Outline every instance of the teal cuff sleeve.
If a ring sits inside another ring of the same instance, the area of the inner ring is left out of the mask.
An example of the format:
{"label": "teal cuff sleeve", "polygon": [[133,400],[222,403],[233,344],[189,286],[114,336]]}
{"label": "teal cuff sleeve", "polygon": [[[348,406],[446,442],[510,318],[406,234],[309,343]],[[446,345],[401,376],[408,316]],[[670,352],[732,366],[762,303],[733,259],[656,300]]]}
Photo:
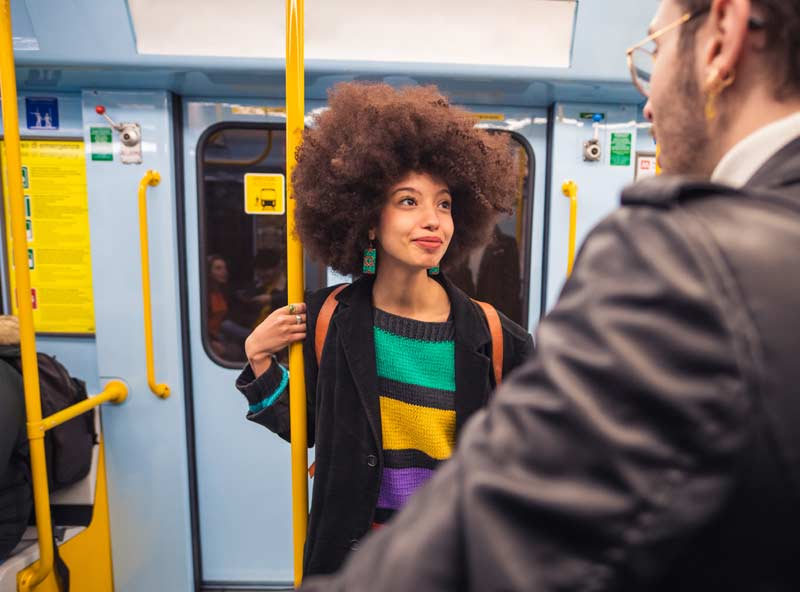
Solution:
{"label": "teal cuff sleeve", "polygon": [[250,413],[257,413],[271,406],[283,393],[288,385],[289,373],[287,369],[280,365],[279,366],[282,375],[281,380],[277,388],[270,396],[255,404],[249,406]]}

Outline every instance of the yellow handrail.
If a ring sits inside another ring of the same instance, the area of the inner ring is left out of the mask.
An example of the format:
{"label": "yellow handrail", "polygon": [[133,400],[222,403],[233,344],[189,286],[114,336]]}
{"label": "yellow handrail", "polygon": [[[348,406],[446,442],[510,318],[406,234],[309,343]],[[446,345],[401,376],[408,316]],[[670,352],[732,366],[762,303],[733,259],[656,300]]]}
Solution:
{"label": "yellow handrail", "polygon": [[[304,302],[304,291],[303,248],[294,230],[295,208],[292,180],[292,175],[296,162],[296,151],[302,140],[305,113],[304,104],[304,0],[286,0],[286,95],[287,113],[286,154],[287,192],[289,196],[287,203],[287,266],[288,302],[293,303]],[[290,417],[291,439],[294,576],[295,587],[300,587],[303,575],[303,555],[306,536],[308,512],[307,441],[307,416],[302,343],[291,344],[289,355],[290,376]]]}
{"label": "yellow handrail", "polygon": [[102,392],[51,415],[43,419],[37,423],[28,425],[28,433],[30,438],[35,438],[37,434],[45,432],[101,405],[107,402],[111,402],[117,404],[124,402],[127,398],[128,392],[127,386],[121,380],[111,380],[106,385]]}
{"label": "yellow handrail", "polygon": [[577,210],[577,200],[578,188],[576,182],[569,180],[562,185],[563,194],[570,199],[570,211],[569,228],[568,249],[567,278],[571,275],[573,268],[575,256],[576,242]]}
{"label": "yellow handrail", "polygon": [[154,355],[152,327],[152,314],[150,276],[148,230],[146,195],[148,186],[157,186],[161,179],[160,174],[156,171],[148,170],[140,181],[138,190],[141,260],[145,342],[147,373],[148,386],[154,394],[161,398],[169,398],[170,392],[168,385],[161,383],[157,384],[155,378]]}
{"label": "yellow handrail", "polygon": [[[40,556],[40,561],[19,572],[17,579],[19,592],[29,592],[45,580],[52,571],[54,555],[53,548],[53,538],[49,534],[52,529],[46,463],[44,453],[44,438],[47,431],[97,407],[108,402],[119,404],[126,400],[128,393],[127,387],[122,381],[114,380],[108,382],[102,392],[83,401],[42,419],[40,407],[38,417],[34,419],[28,411],[27,431],[31,448],[31,453],[34,499]],[[34,461],[33,446],[38,443],[42,449],[40,464]],[[28,401],[26,387],[26,406]],[[38,375],[36,387],[38,391]]]}
{"label": "yellow handrail", "polygon": [[0,95],[5,137],[9,195],[11,210],[11,228],[20,332],[20,344],[24,386],[36,523],[39,536],[39,562],[19,572],[17,580],[19,592],[28,592],[44,581],[52,572],[54,555],[49,497],[44,440],[46,431],[108,401],[122,402],[127,395],[127,387],[119,381],[112,381],[107,385],[102,394],[63,410],[42,420],[37,358],[27,251],[17,98],[10,9],[9,0],[0,0]]}
{"label": "yellow handrail", "polygon": [[[9,0],[0,0],[0,89],[6,150],[9,198],[11,213],[11,228],[20,332],[20,344],[27,419],[29,424],[41,421],[41,407],[29,271],[27,259],[27,251],[19,128],[10,7]],[[42,434],[30,440],[30,453],[36,522],[41,532],[50,533],[51,522],[44,442]],[[30,587],[43,581],[52,568],[53,560],[52,536],[44,536],[39,538],[40,552],[40,568],[29,575],[24,583]]]}

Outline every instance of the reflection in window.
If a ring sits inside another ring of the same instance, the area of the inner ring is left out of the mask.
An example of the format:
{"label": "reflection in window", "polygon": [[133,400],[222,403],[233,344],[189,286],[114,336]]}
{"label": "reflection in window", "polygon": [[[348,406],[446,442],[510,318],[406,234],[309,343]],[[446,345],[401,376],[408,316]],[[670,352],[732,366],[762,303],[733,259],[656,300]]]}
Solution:
{"label": "reflection in window", "polygon": [[[286,215],[250,215],[244,212],[244,174],[249,173],[285,173],[285,134],[283,128],[237,124],[217,128],[206,134],[198,146],[198,167],[200,206],[202,273],[204,318],[203,329],[206,348],[210,355],[225,366],[236,366],[245,362],[244,340],[253,328],[274,310],[287,304],[286,277]],[[307,263],[306,285],[311,289],[321,288],[325,271]]]}
{"label": "reflection in window", "polygon": [[[231,368],[245,363],[244,341],[251,330],[274,310],[287,304],[286,277],[286,216],[250,215],[244,212],[244,174],[249,173],[285,173],[285,133],[282,128],[240,123],[217,126],[205,134],[198,145],[198,176],[202,273],[203,337],[207,352],[218,362]],[[499,218],[489,245],[475,252],[457,268],[448,271],[449,277],[472,297],[489,302],[523,327],[527,325],[528,280],[531,215],[532,159],[527,149],[516,137],[512,136],[519,191],[515,213]],[[306,260],[306,289],[315,290],[326,285],[325,268]],[[286,362],[285,350],[279,357]]]}
{"label": "reflection in window", "polygon": [[513,151],[518,185],[517,201],[514,214],[501,216],[493,231],[489,245],[472,253],[470,257],[456,268],[449,271],[449,278],[473,298],[490,303],[523,327],[527,327],[529,283],[528,279],[530,266],[529,255],[532,205],[531,201],[533,177],[530,157],[527,148],[513,135],[511,145]]}

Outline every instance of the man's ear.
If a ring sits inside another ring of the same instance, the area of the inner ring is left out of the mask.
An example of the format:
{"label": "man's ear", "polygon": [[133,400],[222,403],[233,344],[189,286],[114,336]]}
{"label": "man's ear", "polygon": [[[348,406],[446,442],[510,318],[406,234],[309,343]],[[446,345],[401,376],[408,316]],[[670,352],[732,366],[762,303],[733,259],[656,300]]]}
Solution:
{"label": "man's ear", "polygon": [[706,90],[711,86],[729,78],[735,74],[744,48],[748,33],[748,23],[751,13],[751,0],[713,0],[707,23],[709,37],[701,54]]}

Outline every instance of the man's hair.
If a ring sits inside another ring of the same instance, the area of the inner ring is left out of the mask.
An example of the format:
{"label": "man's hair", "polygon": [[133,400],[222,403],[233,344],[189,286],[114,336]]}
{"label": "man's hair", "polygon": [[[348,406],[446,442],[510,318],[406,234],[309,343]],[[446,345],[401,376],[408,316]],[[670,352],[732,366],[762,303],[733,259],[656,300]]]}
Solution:
{"label": "man's hair", "polygon": [[[764,19],[767,44],[766,48],[773,77],[777,98],[784,98],[800,91],[800,0],[753,0],[753,5],[760,8]],[[689,13],[710,8],[712,0],[677,0]],[[685,35],[692,36],[698,27],[686,26]]]}

